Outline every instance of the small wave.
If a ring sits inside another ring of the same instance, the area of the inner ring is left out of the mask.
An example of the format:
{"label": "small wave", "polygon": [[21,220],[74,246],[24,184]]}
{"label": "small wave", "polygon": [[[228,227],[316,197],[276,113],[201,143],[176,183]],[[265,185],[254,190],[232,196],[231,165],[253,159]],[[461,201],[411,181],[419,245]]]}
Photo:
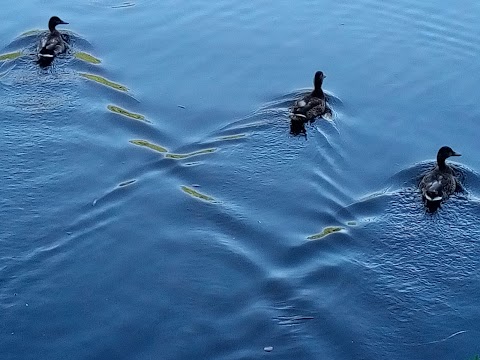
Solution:
{"label": "small wave", "polygon": [[[404,187],[417,187],[425,173],[434,168],[437,164],[433,161],[425,161],[416,164],[411,167],[400,171],[391,177],[387,189],[390,191]],[[480,174],[465,165],[457,163],[449,162],[449,164],[455,173],[455,176],[459,179],[461,187],[460,191],[477,197],[476,193],[480,187]]]}
{"label": "small wave", "polygon": [[133,7],[137,5],[138,1],[129,1],[109,0],[90,0],[89,3],[93,5],[93,6],[105,8],[120,9]]}
{"label": "small wave", "polygon": [[[392,214],[406,218],[416,217],[412,214],[424,214],[428,213],[424,207],[418,185],[424,174],[435,166],[435,162],[431,161],[424,161],[416,164],[393,175],[384,189],[368,195],[344,208],[339,212],[339,216],[344,219],[355,219],[364,223],[379,220],[377,219],[393,216]],[[465,211],[466,207],[471,209],[466,211],[476,212],[480,207],[480,199],[477,193],[480,186],[480,174],[464,165],[456,163],[449,162],[449,164],[456,174],[457,178],[460,180],[461,188],[442,205],[450,211]],[[436,219],[439,214],[428,214]]]}

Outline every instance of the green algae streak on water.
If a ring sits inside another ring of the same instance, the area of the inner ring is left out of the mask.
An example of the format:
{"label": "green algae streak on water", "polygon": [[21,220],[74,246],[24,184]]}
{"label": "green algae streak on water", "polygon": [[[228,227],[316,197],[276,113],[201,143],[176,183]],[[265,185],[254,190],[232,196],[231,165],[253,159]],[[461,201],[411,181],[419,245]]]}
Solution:
{"label": "green algae streak on water", "polygon": [[0,54],[0,61],[13,60],[22,56],[22,52],[20,51],[16,51],[18,52],[13,52],[4,54]]}
{"label": "green algae streak on water", "polygon": [[113,105],[108,105],[107,108],[110,111],[123,116],[128,117],[132,119],[146,122],[150,123],[143,115],[135,113],[133,113],[117,106]]}
{"label": "green algae streak on water", "polygon": [[148,148],[155,151],[162,153],[164,153],[168,151],[167,149],[159,145],[155,144],[152,143],[146,140],[130,140],[129,142],[135,145]]}
{"label": "green algae streak on water", "polygon": [[101,62],[101,60],[97,58],[96,58],[90,54],[83,52],[77,52],[73,55],[78,59],[92,64],[100,64]]}
{"label": "green algae streak on water", "polygon": [[325,227],[322,232],[317,234],[312,235],[306,238],[309,240],[317,240],[325,237],[331,234],[342,231],[345,228],[339,227]]}
{"label": "green algae streak on water", "polygon": [[124,92],[128,92],[128,88],[125,86],[111,81],[105,78],[100,76],[87,73],[80,73],[80,77],[81,76],[87,79],[98,83],[112,88],[116,90]]}
{"label": "green algae streak on water", "polygon": [[243,134],[238,134],[223,136],[217,138],[217,140],[222,140],[220,141],[227,140],[236,140],[241,139],[246,137],[246,134],[241,133]]}
{"label": "green algae streak on water", "polygon": [[177,154],[169,153],[164,156],[167,158],[173,159],[177,160],[189,158],[195,156],[197,156],[212,153],[216,151],[218,149],[214,148],[208,148],[210,149],[206,149],[195,151],[190,153],[182,154]]}
{"label": "green algae streak on water", "polygon": [[181,186],[182,191],[183,191],[191,196],[199,199],[205,201],[210,202],[214,202],[215,200],[215,199],[207,195],[201,193],[189,187],[185,186]]}

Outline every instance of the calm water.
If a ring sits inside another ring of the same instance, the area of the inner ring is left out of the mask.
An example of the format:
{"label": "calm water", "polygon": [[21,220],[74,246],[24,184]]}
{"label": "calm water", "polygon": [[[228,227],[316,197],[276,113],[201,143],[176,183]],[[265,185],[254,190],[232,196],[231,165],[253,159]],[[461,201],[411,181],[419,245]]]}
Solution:
{"label": "calm water", "polygon": [[[0,359],[470,359],[480,351],[480,243],[480,159],[478,155],[480,72],[480,6],[478,2],[356,0],[340,2],[312,1],[236,1],[154,1],[80,0],[74,4],[31,0],[4,5],[0,19],[0,53],[23,52],[20,58],[0,62],[0,104],[2,111],[0,137]],[[462,153],[458,166],[463,175],[465,191],[452,197],[435,215],[425,214],[416,187],[417,178],[444,144]],[[335,117],[307,126],[307,137],[289,135],[288,106],[310,86],[316,69],[326,72],[325,88]],[[72,53],[56,61],[53,67],[42,71],[34,63],[35,44],[51,15],[61,16],[72,39]],[[84,52],[101,61],[97,64],[77,58]],[[321,237],[329,229],[341,230]]]}

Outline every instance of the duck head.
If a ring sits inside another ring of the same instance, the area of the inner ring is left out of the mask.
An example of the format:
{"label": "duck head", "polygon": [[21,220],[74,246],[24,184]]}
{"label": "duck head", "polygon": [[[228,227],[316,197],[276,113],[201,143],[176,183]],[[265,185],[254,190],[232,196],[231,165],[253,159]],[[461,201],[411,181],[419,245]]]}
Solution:
{"label": "duck head", "polygon": [[65,22],[58,17],[56,16],[54,16],[50,18],[48,25],[48,27],[50,31],[51,32],[55,31],[55,27],[58,25],[63,24],[67,24],[69,23]]}
{"label": "duck head", "polygon": [[315,73],[314,80],[314,87],[316,91],[321,91],[321,89],[323,82],[324,78],[326,77],[322,71],[318,71]]}
{"label": "duck head", "polygon": [[437,162],[439,167],[441,168],[445,167],[445,160],[450,157],[453,156],[461,156],[461,154],[457,153],[451,148],[447,146],[442,146],[439,150],[437,154]]}

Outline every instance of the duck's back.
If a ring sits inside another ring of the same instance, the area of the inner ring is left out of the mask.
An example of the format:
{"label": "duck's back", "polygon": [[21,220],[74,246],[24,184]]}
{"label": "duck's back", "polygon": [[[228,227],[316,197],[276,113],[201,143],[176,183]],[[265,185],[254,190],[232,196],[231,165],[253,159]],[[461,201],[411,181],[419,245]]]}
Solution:
{"label": "duck's back", "polygon": [[420,190],[421,190],[424,197],[428,200],[433,201],[437,201],[446,198],[455,192],[457,185],[457,181],[453,171],[448,165],[445,170],[440,170],[437,166],[423,177],[419,185]]}
{"label": "duck's back", "polygon": [[326,109],[326,102],[324,93],[318,94],[312,92],[301,99],[296,101],[292,110],[293,114],[299,114],[304,115],[308,120],[312,119],[317,116],[324,114]]}
{"label": "duck's back", "polygon": [[40,48],[39,55],[47,55],[56,56],[66,51],[67,46],[60,32],[56,30],[47,35],[45,38],[43,38],[40,44]]}

